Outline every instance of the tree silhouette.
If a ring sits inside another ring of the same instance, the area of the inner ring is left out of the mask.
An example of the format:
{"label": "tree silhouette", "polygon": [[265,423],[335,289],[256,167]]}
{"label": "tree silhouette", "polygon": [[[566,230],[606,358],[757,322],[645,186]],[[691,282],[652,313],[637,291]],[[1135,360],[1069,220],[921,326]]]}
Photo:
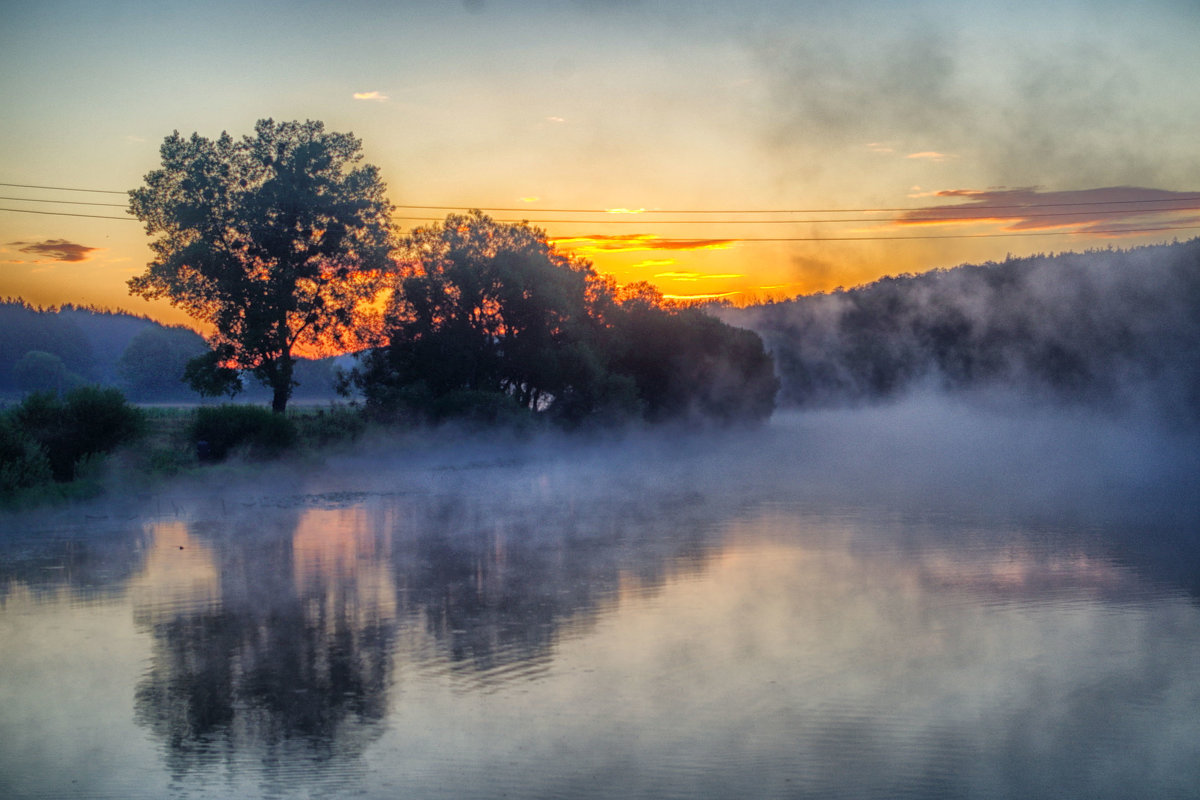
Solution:
{"label": "tree silhouette", "polygon": [[[146,186],[130,192],[130,213],[145,223],[155,257],[143,274],[128,281],[131,293],[149,298],[164,298],[215,329],[211,342],[222,363],[204,362],[215,368],[249,370],[273,391],[273,410],[283,412],[293,389],[294,348],[340,341],[351,331],[358,310],[375,295],[380,274],[389,264],[390,210],[376,166],[361,164],[360,141],[350,134],[327,132],[319,121],[277,123],[267,118],[256,123],[255,136],[236,141],[225,132],[214,141],[194,134],[187,140],[174,131],[161,146],[162,168],[145,175]],[[209,382],[208,389],[230,388],[229,373],[214,373],[225,381]]]}
{"label": "tree silhouette", "polygon": [[401,272],[388,310],[387,345],[370,352],[353,378],[372,407],[406,406],[436,417],[466,413],[494,416],[503,407],[535,414],[546,413],[571,425],[588,418],[645,415],[654,420],[693,414],[724,420],[765,418],[773,408],[776,385],[772,363],[756,333],[737,330],[697,310],[671,307],[653,287],[640,285],[618,289],[613,281],[596,274],[589,263],[558,252],[542,231],[527,224],[501,224],[476,211],[410,232],[400,246]]}

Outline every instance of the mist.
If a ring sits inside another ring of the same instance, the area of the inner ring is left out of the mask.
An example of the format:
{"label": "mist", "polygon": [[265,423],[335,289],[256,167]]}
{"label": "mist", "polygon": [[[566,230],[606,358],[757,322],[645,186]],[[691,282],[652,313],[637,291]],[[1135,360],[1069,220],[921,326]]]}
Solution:
{"label": "mist", "polygon": [[854,289],[798,298],[789,302],[718,312],[725,320],[759,332],[774,357],[781,381],[780,406],[799,408],[829,408],[890,400],[920,389],[978,399],[982,404],[1039,405],[1084,408],[1120,416],[1152,417],[1165,424],[1193,427],[1200,422],[1200,369],[1194,356],[1200,343],[1199,239],[1180,244],[1030,257],[889,278]]}

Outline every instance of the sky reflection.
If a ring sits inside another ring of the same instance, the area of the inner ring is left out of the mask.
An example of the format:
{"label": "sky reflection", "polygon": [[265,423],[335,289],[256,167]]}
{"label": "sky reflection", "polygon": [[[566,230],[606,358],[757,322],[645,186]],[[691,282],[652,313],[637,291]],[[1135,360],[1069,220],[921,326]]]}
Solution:
{"label": "sky reflection", "polygon": [[[1170,527],[1176,511],[1130,528],[1131,505],[1112,515],[1099,503],[1075,523],[1059,503],[1030,523],[987,502],[974,510],[933,491],[903,507],[831,497],[830,486],[782,469],[777,430],[764,441],[711,439],[650,445],[612,470],[616,449],[596,448],[555,459],[534,448],[499,457],[441,451],[434,459],[380,470],[375,485],[341,466],[300,486],[257,484],[210,499],[202,490],[145,503],[145,517],[48,518],[4,542],[0,620],[0,784],[8,796],[252,796],[282,794],[449,797],[673,797],[1052,797],[1185,796],[1200,780],[1200,606],[1189,592],[1194,581],[1157,558],[1130,558],[1133,531],[1185,553],[1190,526]],[[808,458],[821,458],[821,440],[811,437]],[[1059,488],[1103,482],[1078,476]]]}

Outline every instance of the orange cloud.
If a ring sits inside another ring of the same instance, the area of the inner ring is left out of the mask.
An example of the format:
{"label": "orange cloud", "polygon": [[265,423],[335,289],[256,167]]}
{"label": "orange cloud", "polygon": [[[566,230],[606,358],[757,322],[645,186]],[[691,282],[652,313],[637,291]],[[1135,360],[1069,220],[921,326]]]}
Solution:
{"label": "orange cloud", "polygon": [[353,98],[357,100],[363,100],[380,102],[384,102],[388,100],[388,96],[378,91],[370,91],[368,92],[357,92],[353,94]]}
{"label": "orange cloud", "polygon": [[734,296],[743,293],[739,291],[728,291],[730,292],[712,293],[684,294],[662,294],[663,299],[678,301],[699,301],[710,300]]}
{"label": "orange cloud", "polygon": [[686,239],[664,238],[649,234],[617,234],[609,235],[597,234],[588,236],[551,239],[555,244],[580,253],[600,253],[655,251],[681,251],[727,249],[735,243],[736,239]]}
{"label": "orange cloud", "polygon": [[685,281],[689,281],[713,279],[732,279],[746,277],[742,274],[731,273],[723,274],[714,274],[692,271],[683,271],[681,272],[669,272],[659,273],[654,276],[656,278]]}

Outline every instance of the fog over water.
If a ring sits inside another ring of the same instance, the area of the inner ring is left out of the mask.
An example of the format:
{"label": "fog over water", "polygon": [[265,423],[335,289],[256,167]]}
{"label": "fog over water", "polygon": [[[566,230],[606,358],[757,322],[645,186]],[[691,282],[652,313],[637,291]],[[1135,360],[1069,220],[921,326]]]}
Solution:
{"label": "fog over water", "polygon": [[6,796],[241,797],[245,796],[490,797],[1185,797],[1200,781],[1200,448],[1196,431],[1161,421],[1003,399],[919,393],[856,410],[781,411],[762,429],[638,429],[611,436],[436,433],[374,439],[314,462],[219,466],[152,490],[115,487],[106,500],[4,517],[0,569],[0,786]]}

